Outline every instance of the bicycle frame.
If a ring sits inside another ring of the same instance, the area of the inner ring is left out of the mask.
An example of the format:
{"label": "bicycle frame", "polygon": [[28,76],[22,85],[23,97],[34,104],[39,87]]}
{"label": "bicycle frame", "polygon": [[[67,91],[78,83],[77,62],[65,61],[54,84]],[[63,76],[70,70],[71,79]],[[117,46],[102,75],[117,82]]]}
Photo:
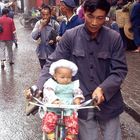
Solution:
{"label": "bicycle frame", "polygon": [[65,128],[64,117],[64,109],[61,109],[61,114],[59,119],[58,120],[55,132],[55,139],[58,140],[64,140],[65,138],[65,130],[66,132]]}
{"label": "bicycle frame", "polygon": [[[45,103],[47,104],[45,104],[39,100],[37,98],[33,97],[38,103],[36,103],[30,102],[30,103],[43,108],[44,111],[46,111],[46,108],[57,108],[61,109],[61,114],[59,119],[58,119],[56,128],[55,133],[55,139],[58,140],[63,140],[65,139],[65,135],[66,129],[65,131],[64,116],[64,110],[67,109],[72,109],[77,111],[78,110],[82,109],[97,108],[99,111],[100,109],[96,104],[94,105],[89,105],[95,101],[92,99],[89,100],[79,105],[68,105],[60,104],[62,105],[50,104]],[[46,135],[47,134],[43,133],[43,140],[47,140]]]}

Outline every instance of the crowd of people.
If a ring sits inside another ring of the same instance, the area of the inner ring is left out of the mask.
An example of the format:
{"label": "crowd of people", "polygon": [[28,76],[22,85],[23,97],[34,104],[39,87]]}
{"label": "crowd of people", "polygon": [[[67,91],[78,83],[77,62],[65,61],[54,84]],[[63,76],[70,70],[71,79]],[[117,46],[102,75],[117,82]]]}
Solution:
{"label": "crowd of people", "polygon": [[130,0],[122,1],[124,0],[121,0],[114,2],[111,8],[109,15],[110,18],[116,21],[117,25],[118,25],[119,31],[123,40],[124,46],[126,49],[127,50],[131,50],[133,52],[139,53],[140,51],[140,28],[139,30],[140,22],[140,13],[139,15],[140,9],[140,1],[138,0]]}

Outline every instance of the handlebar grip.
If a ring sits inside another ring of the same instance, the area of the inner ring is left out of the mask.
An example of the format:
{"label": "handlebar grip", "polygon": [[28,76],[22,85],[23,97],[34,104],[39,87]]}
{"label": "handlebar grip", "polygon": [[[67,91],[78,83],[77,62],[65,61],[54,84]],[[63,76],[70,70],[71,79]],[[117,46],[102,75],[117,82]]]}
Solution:
{"label": "handlebar grip", "polygon": [[98,98],[96,95],[93,99],[93,105],[96,106],[97,106]]}

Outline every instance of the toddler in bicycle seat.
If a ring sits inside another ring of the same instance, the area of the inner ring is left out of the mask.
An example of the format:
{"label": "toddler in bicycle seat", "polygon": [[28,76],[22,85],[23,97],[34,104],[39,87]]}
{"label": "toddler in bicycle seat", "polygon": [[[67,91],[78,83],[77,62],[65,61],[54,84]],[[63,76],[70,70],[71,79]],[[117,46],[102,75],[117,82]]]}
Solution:
{"label": "toddler in bicycle seat", "polygon": [[[49,73],[53,76],[45,82],[44,86],[43,95],[43,102],[54,104],[61,104],[70,105],[74,104],[79,105],[83,100],[84,102],[84,97],[82,93],[82,91],[79,87],[79,80],[72,81],[73,76],[74,76],[77,74],[78,68],[73,62],[67,60],[61,59],[51,64],[49,71]],[[61,109],[48,108],[42,120],[42,129],[47,135],[49,140],[55,140],[55,130],[57,123],[59,117],[61,112]],[[65,109],[64,114],[64,121],[66,129],[66,136],[65,140],[75,140],[78,133],[78,119],[77,114],[74,110],[70,109]]]}

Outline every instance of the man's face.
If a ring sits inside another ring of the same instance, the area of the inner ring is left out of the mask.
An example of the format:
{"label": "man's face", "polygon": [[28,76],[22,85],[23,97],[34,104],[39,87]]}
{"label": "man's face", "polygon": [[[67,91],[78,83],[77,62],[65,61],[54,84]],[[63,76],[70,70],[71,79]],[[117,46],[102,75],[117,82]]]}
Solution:
{"label": "man's face", "polygon": [[100,28],[101,28],[105,21],[106,13],[106,12],[100,9],[97,9],[93,12],[91,12],[85,11],[84,15],[85,19],[85,24],[89,32],[91,32],[92,35],[96,35],[98,32]]}
{"label": "man's face", "polygon": [[42,9],[41,11],[41,15],[43,20],[46,20],[47,23],[50,19],[51,17],[51,14],[48,9]]}
{"label": "man's face", "polygon": [[60,2],[60,10],[63,16],[64,15],[65,15],[66,12],[68,8],[65,4],[64,2]]}

